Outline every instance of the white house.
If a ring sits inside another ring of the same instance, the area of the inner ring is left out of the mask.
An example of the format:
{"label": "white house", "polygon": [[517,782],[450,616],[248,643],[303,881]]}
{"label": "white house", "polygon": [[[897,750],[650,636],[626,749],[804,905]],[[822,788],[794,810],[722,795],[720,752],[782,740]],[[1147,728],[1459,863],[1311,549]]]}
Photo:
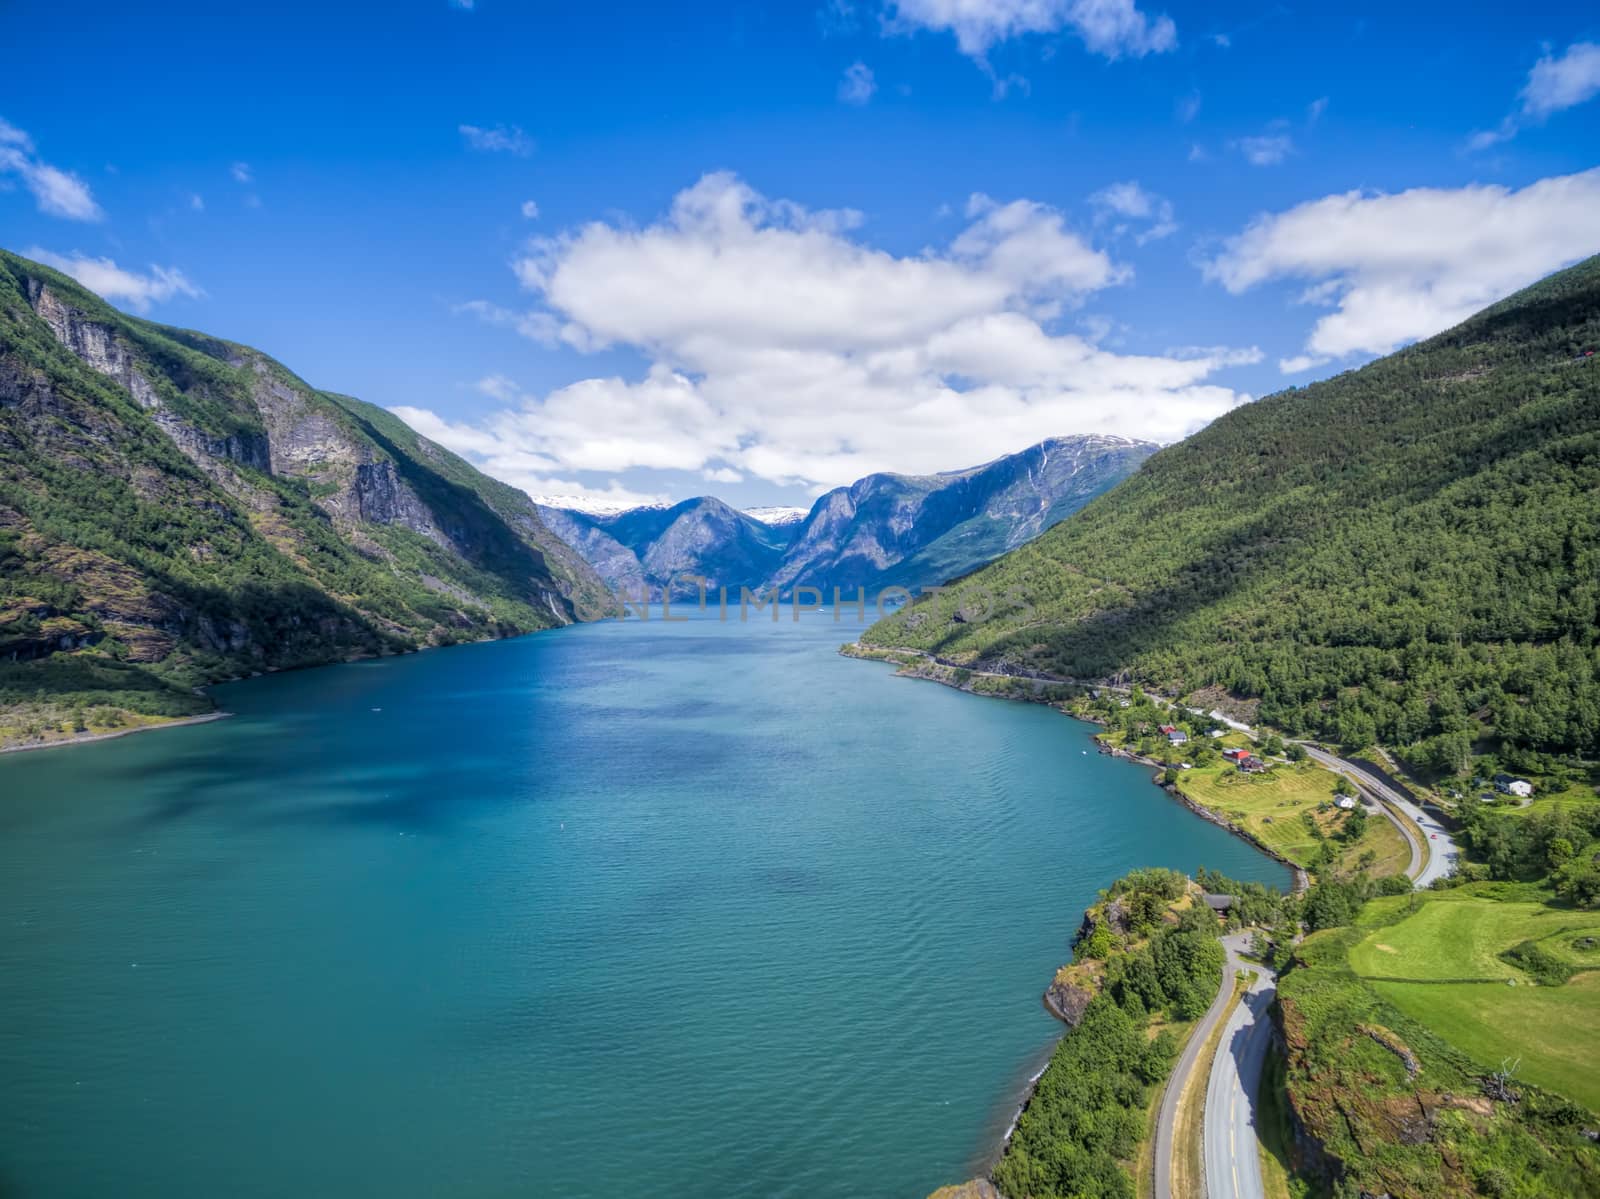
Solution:
{"label": "white house", "polygon": [[1532,784],[1527,780],[1515,779],[1508,783],[1506,789],[1508,793],[1521,798],[1530,798],[1533,792]]}
{"label": "white house", "polygon": [[1351,810],[1356,807],[1357,801],[1353,796],[1340,796],[1336,801],[1337,807],[1344,810]]}

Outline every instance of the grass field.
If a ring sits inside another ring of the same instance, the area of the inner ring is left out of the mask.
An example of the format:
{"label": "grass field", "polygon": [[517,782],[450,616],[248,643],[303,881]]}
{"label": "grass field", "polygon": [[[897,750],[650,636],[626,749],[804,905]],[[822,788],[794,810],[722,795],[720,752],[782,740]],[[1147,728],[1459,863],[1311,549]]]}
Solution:
{"label": "grass field", "polygon": [[[1600,1039],[1589,1033],[1600,1021],[1600,950],[1579,948],[1573,943],[1585,936],[1600,937],[1600,912],[1583,912],[1518,898],[1500,900],[1470,888],[1418,898],[1416,912],[1404,916],[1410,897],[1398,897],[1369,904],[1369,922],[1401,915],[1399,922],[1378,925],[1349,950],[1349,964],[1387,1000],[1489,1069],[1507,1058],[1521,1058],[1519,1076],[1600,1111]],[[1585,970],[1563,986],[1540,986],[1498,954],[1527,939],[1553,954]]]}
{"label": "grass field", "polygon": [[1505,1058],[1521,1059],[1516,1076],[1561,1094],[1593,1110],[1600,1109],[1600,1039],[1591,1034],[1600,1015],[1600,975],[1593,972],[1580,975],[1562,987],[1511,987],[1493,984],[1370,983],[1376,991],[1406,1013],[1423,1022],[1487,1068],[1497,1067]]}

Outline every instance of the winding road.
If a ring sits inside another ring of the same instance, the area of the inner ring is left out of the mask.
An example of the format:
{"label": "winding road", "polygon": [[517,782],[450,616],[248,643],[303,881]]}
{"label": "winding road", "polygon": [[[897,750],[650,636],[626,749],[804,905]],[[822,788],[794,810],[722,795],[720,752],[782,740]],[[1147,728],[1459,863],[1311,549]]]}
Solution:
{"label": "winding road", "polygon": [[[1275,995],[1275,974],[1265,965],[1249,963],[1258,976],[1229,1017],[1218,1046],[1208,1083],[1205,1102],[1203,1157],[1207,1199],[1260,1199],[1264,1195],[1257,1144],[1256,1110],[1261,1074],[1274,1034],[1268,1011]],[[1246,966],[1239,958],[1250,934],[1240,933],[1224,939],[1224,946],[1235,971]]]}
{"label": "winding road", "polygon": [[[1241,961],[1252,934],[1243,931],[1222,938],[1227,957],[1220,993],[1196,1029],[1172,1073],[1161,1107],[1156,1132],[1155,1199],[1173,1199],[1171,1185],[1177,1103],[1202,1049],[1232,995],[1238,971],[1248,965],[1258,977],[1227,1019],[1208,1078],[1203,1123],[1203,1156],[1206,1199],[1264,1199],[1256,1122],[1257,1099],[1263,1067],[1275,1034],[1268,1013],[1275,996],[1276,976],[1266,966]],[[1455,871],[1461,852],[1440,821],[1367,767],[1307,744],[1308,755],[1327,768],[1350,778],[1401,831],[1412,850],[1407,874],[1419,888]],[[1399,813],[1409,818],[1428,840],[1424,847]]]}
{"label": "winding road", "polygon": [[[1308,754],[1325,767],[1348,777],[1364,791],[1377,799],[1411,845],[1412,860],[1407,872],[1417,887],[1429,887],[1432,882],[1453,872],[1459,861],[1460,851],[1450,834],[1436,818],[1365,767],[1310,745],[1305,745]],[[1395,809],[1410,818],[1428,839],[1425,865],[1421,846],[1417,844],[1410,828],[1392,815]]]}
{"label": "winding road", "polygon": [[1177,1110],[1180,1099],[1198,1059],[1234,993],[1240,951],[1247,943],[1247,934],[1237,933],[1223,938],[1226,955],[1221,983],[1217,996],[1194,1029],[1171,1073],[1161,1104],[1155,1131],[1155,1199],[1172,1199],[1171,1183]]}

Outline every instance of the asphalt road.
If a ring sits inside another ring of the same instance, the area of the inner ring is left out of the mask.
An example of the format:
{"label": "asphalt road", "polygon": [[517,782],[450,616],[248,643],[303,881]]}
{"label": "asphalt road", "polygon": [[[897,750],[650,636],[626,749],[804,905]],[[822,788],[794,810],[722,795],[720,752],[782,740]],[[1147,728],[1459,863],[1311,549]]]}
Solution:
{"label": "asphalt road", "polygon": [[1155,1132],[1155,1199],[1172,1199],[1171,1181],[1178,1103],[1203,1049],[1234,991],[1238,960],[1236,949],[1248,945],[1248,934],[1239,933],[1222,938],[1227,953],[1219,993],[1194,1030],[1172,1071],[1160,1106]]}
{"label": "asphalt road", "polygon": [[1224,1028],[1208,1082],[1205,1105],[1203,1158],[1208,1199],[1264,1199],[1258,1150],[1257,1097],[1263,1066],[1274,1035],[1268,1011],[1275,995],[1275,974],[1262,964],[1241,962],[1237,954],[1248,945],[1249,933],[1239,933],[1223,939],[1233,969],[1248,968],[1258,976],[1231,1014]]}
{"label": "asphalt road", "polygon": [[1379,799],[1382,803],[1403,813],[1416,823],[1428,840],[1427,865],[1421,865],[1418,852],[1410,832],[1403,823],[1396,822],[1412,844],[1413,862],[1407,872],[1417,887],[1428,887],[1434,880],[1452,874],[1459,863],[1460,851],[1448,832],[1438,820],[1371,772],[1349,761],[1308,745],[1306,749],[1311,757],[1323,765],[1352,779],[1360,788]]}

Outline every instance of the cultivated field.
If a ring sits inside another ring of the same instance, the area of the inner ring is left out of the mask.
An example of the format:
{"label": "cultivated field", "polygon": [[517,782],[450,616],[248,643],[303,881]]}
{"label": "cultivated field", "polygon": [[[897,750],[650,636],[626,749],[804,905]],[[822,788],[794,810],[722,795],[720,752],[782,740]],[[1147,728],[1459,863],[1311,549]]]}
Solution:
{"label": "cultivated field", "polygon": [[[1200,804],[1234,821],[1266,845],[1297,864],[1311,865],[1321,843],[1306,825],[1305,814],[1311,812],[1325,835],[1337,830],[1345,815],[1334,808],[1318,811],[1332,799],[1336,775],[1306,761],[1295,765],[1276,765],[1267,775],[1243,775],[1231,762],[1181,772],[1178,784],[1181,791]],[[1376,814],[1368,820],[1366,835],[1343,852],[1337,868],[1341,874],[1352,870],[1358,858],[1369,850],[1375,856],[1368,872],[1376,877],[1403,872],[1410,855],[1403,837],[1386,818]]]}

